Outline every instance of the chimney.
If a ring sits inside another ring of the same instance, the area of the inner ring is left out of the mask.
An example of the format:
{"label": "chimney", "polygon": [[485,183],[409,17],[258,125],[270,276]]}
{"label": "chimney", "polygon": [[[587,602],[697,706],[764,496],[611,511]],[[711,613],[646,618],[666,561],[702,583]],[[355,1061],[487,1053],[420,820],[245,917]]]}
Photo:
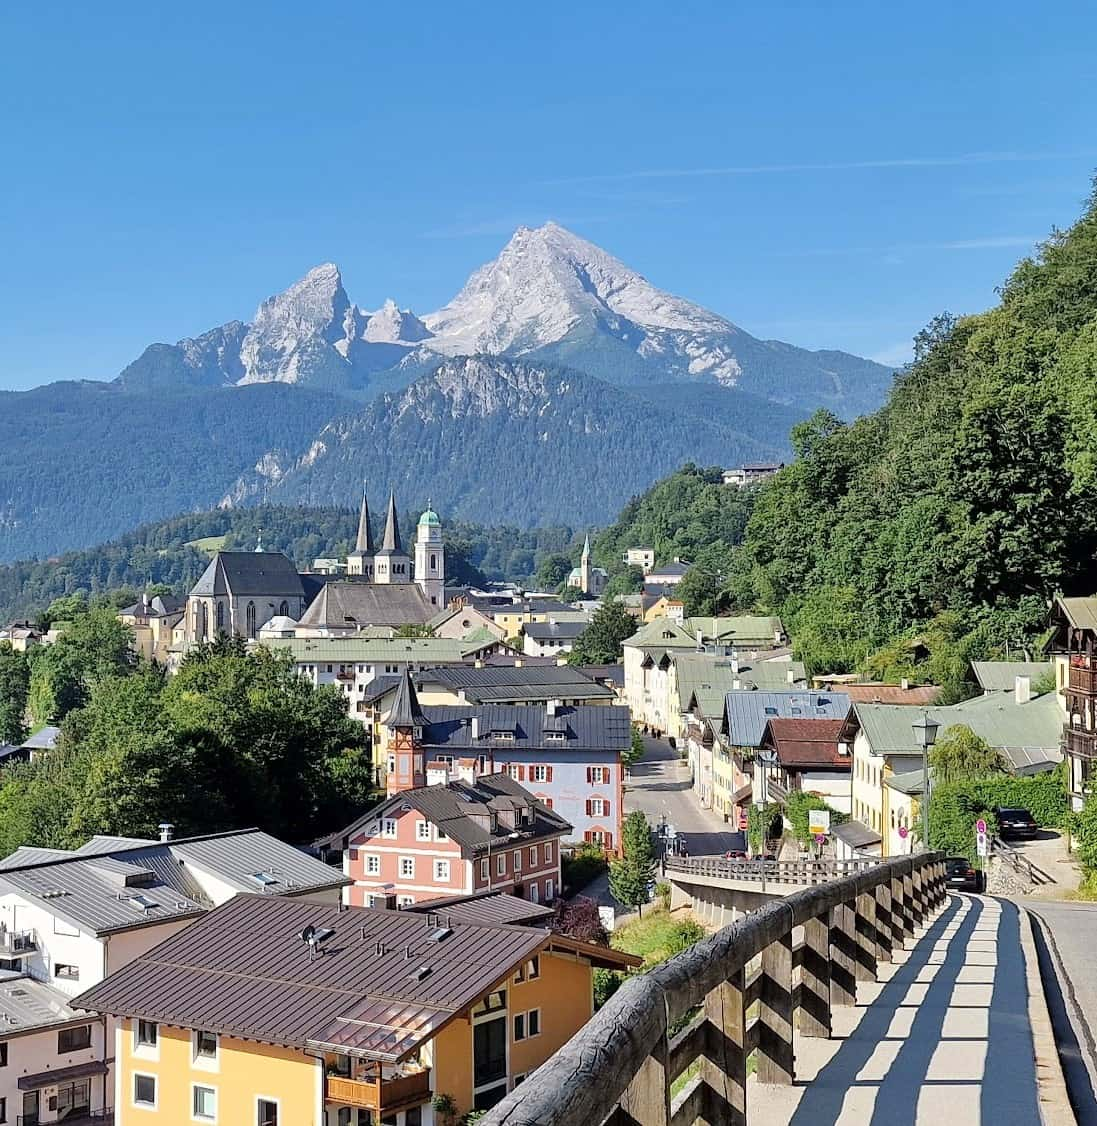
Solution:
{"label": "chimney", "polygon": [[704,641],[702,629],[698,626],[696,633],[696,648],[699,650],[703,650],[704,646]]}
{"label": "chimney", "polygon": [[786,677],[787,683],[791,686],[795,684],[796,677],[794,669],[790,668],[787,670]]}
{"label": "chimney", "polygon": [[479,725],[479,717],[474,715],[471,719],[470,723],[471,725],[471,740],[476,741],[480,738]]}
{"label": "chimney", "polygon": [[732,651],[730,664],[732,673],[736,675],[739,673],[740,669],[739,660],[737,652]]}
{"label": "chimney", "polygon": [[557,711],[561,704],[560,700],[553,699],[547,701],[546,710],[547,716],[554,717],[557,713]]}
{"label": "chimney", "polygon": [[518,668],[523,667],[523,660],[519,657],[520,658],[515,658],[513,667]]}
{"label": "chimney", "polygon": [[477,775],[475,760],[459,760],[457,767],[457,773],[460,780],[470,785],[475,784]]}
{"label": "chimney", "polygon": [[782,641],[782,634],[780,629],[775,628],[774,633],[774,642],[775,646],[780,646]]}
{"label": "chimney", "polygon": [[901,678],[900,686],[903,691],[906,691],[910,689],[909,679],[905,677]]}
{"label": "chimney", "polygon": [[1019,675],[1015,677],[1015,701],[1018,705],[1028,703],[1032,697],[1031,690],[1031,678],[1027,676],[1021,676]]}
{"label": "chimney", "polygon": [[482,659],[477,658],[474,662],[474,668],[478,669],[482,669],[484,667]]}
{"label": "chimney", "polygon": [[167,843],[173,838],[174,824],[165,822],[158,825],[160,836],[160,841]]}

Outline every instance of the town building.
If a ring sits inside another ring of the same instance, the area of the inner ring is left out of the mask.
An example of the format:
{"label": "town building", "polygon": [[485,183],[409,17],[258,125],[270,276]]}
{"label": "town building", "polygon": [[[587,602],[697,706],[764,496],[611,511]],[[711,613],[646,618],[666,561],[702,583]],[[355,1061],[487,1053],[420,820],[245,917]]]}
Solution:
{"label": "town building", "polygon": [[740,488],[759,483],[772,477],[784,467],[784,463],[749,463],[741,466],[724,470],[722,477],[724,485]]}
{"label": "town building", "polygon": [[[305,898],[334,905],[346,880],[343,874],[257,829],[176,840],[155,841],[99,836],[73,851],[22,846],[0,862],[0,1014],[10,1008],[11,1018],[0,1029],[0,1103],[13,1123],[61,1121],[53,1112],[60,1108],[74,1121],[78,1114],[101,1115],[114,1104],[110,1073],[115,1044],[111,1031],[85,1013],[76,1013],[72,998],[195,921],[215,906],[242,892]],[[21,1025],[18,1010],[34,1008]],[[3,1048],[6,1033],[14,1037],[9,1047]]]}
{"label": "town building", "polygon": [[[552,663],[506,665],[482,664],[441,666],[414,672],[413,677],[419,702],[425,705],[495,704],[546,705],[553,701],[566,706],[615,704],[618,700],[614,688],[593,678],[580,668]],[[391,701],[402,676],[391,677],[388,693],[380,702],[382,707]]]}
{"label": "town building", "polygon": [[505,640],[508,636],[506,629],[495,621],[493,617],[473,605],[463,604],[450,606],[436,613],[428,620],[427,625],[435,637],[463,640],[483,630],[501,640]]}
{"label": "town building", "polygon": [[541,657],[558,657],[570,653],[578,639],[587,629],[589,622],[584,616],[583,620],[534,622],[525,625],[522,630],[523,652],[526,656]]}
{"label": "town building", "polygon": [[431,1104],[436,1096],[447,1095],[458,1115],[492,1106],[571,1038],[593,1013],[593,968],[628,969],[640,959],[534,927],[469,923],[445,913],[328,906],[242,895],[77,998],[79,1005],[119,1021],[115,1037],[117,1126],[206,1121],[238,1126],[332,1126],[355,1121],[414,1126],[446,1126]]}
{"label": "town building", "polygon": [[645,577],[655,567],[655,548],[644,546],[634,546],[627,549],[622,560],[627,567],[635,566],[640,568]]}
{"label": "town building", "polygon": [[459,776],[470,763],[473,777],[505,772],[528,787],[535,797],[573,826],[575,839],[600,844],[609,850],[619,849],[623,794],[623,756],[631,744],[631,725],[626,707],[567,707],[551,702],[545,706],[429,706],[420,704],[410,671],[406,669],[375,744],[375,763],[390,795]]}
{"label": "town building", "polygon": [[[850,782],[851,760],[849,745],[840,739],[845,722],[844,718],[828,719],[770,718],[761,739],[760,751],[771,752],[771,756],[760,756],[755,778],[761,792],[765,792],[770,800],[784,801],[790,793],[799,791],[819,795],[835,810],[849,814],[851,802]],[[764,784],[758,784],[758,775],[764,775]]]}
{"label": "town building", "polygon": [[1067,786],[1074,811],[1080,810],[1093,787],[1093,780],[1097,770],[1097,597],[1055,598],[1051,612],[1051,633],[1045,649],[1054,663],[1056,692],[1063,714],[1061,745],[1068,762]]}
{"label": "town building", "polygon": [[1050,679],[1055,675],[1055,661],[973,661],[971,665],[973,677],[983,693],[998,692],[1016,692],[1019,678],[1027,679],[1031,688],[1035,688],[1038,683]]}
{"label": "town building", "polygon": [[151,598],[144,593],[138,602],[119,611],[118,616],[122,623],[133,632],[133,648],[145,660],[167,665],[169,661],[174,627],[184,618],[185,600],[171,595],[157,595]]}
{"label": "town building", "polygon": [[585,537],[579,568],[572,569],[567,580],[567,586],[577,589],[590,598],[599,598],[608,580],[607,572],[602,568],[593,566],[589,535]]}
{"label": "town building", "polygon": [[678,584],[689,570],[690,564],[675,556],[669,563],[653,566],[645,577],[644,590],[659,594],[666,593],[663,588],[672,587]]}
{"label": "town building", "polygon": [[[360,906],[402,906],[443,897],[501,892],[539,904],[551,903],[561,891],[560,852],[562,842],[571,839],[573,826],[535,797],[507,773],[477,776],[470,763],[465,778],[402,791],[335,835],[342,849],[344,874],[352,881],[344,893],[347,903]],[[451,776],[449,764],[441,764],[436,772],[427,761],[427,775]]]}

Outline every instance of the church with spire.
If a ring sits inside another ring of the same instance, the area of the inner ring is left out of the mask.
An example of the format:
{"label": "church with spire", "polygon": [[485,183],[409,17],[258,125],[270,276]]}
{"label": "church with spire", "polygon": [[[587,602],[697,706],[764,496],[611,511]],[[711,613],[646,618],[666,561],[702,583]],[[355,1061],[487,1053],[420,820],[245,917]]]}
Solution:
{"label": "church with spire", "polygon": [[568,577],[567,585],[579,590],[585,595],[592,598],[600,597],[608,579],[607,572],[602,568],[593,566],[589,534],[585,538],[579,567],[572,569]]}

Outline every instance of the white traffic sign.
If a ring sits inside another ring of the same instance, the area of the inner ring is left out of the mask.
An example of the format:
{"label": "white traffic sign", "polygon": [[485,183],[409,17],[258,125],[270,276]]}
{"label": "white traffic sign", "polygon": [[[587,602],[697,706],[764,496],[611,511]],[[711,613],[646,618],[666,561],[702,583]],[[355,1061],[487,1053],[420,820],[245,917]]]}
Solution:
{"label": "white traffic sign", "polygon": [[809,811],[809,822],[808,827],[809,833],[813,836],[826,836],[830,831],[830,810],[813,809]]}
{"label": "white traffic sign", "polygon": [[988,844],[988,838],[986,832],[977,833],[977,855],[983,858],[987,857],[989,853]]}

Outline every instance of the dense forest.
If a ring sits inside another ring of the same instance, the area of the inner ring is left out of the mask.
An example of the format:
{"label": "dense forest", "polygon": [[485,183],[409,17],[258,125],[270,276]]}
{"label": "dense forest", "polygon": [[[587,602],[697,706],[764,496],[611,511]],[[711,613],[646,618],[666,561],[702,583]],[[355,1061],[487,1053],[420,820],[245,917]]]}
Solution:
{"label": "dense forest", "polygon": [[811,666],[934,679],[958,693],[967,659],[1003,655],[1040,644],[1049,598],[1056,592],[1093,594],[1097,576],[1097,192],[1073,228],[1052,235],[1033,258],[1022,260],[1002,289],[998,306],[977,316],[939,316],[916,340],[915,361],[899,377],[886,407],[847,425],[824,411],[792,429],[795,461],[759,492],[742,548],[732,555],[732,601],[782,614]]}
{"label": "dense forest", "polygon": [[[88,550],[67,553],[56,560],[0,566],[0,622],[39,615],[55,599],[80,592],[91,598],[109,592],[138,591],[149,586],[166,586],[181,594],[191,587],[209,561],[211,549],[253,550],[261,530],[264,548],[284,551],[303,569],[319,557],[344,557],[353,544],[358,515],[350,509],[265,506],[241,509],[219,509],[145,525],[111,542]],[[579,553],[575,533],[568,527],[525,529],[503,526],[487,528],[474,524],[444,521],[443,533],[447,546],[447,578],[453,583],[481,583],[488,580],[526,581],[532,576],[545,553]],[[418,512],[406,512],[401,518],[405,544],[410,552]],[[379,543],[382,530],[380,513],[374,513],[374,533]]]}

